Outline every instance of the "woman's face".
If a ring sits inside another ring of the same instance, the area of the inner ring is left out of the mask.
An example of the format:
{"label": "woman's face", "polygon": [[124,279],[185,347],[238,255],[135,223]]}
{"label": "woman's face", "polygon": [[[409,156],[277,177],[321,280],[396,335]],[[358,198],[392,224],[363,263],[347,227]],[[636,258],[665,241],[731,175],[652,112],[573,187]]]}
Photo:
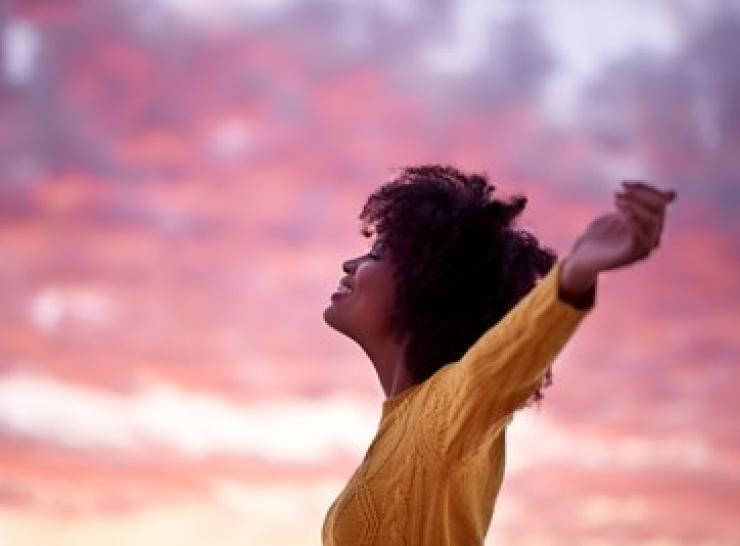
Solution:
{"label": "woman's face", "polygon": [[328,325],[361,343],[374,341],[390,335],[390,316],[395,299],[395,283],[389,257],[381,242],[377,239],[368,253],[344,262],[343,269],[347,275],[341,279],[339,288],[331,297],[331,303],[324,311],[324,320]]}

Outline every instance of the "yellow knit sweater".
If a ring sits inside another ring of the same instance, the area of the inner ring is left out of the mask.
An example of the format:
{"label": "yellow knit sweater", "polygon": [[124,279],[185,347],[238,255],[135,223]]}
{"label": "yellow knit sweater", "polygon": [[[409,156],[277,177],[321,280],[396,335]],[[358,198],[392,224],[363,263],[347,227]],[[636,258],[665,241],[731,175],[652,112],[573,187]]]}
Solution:
{"label": "yellow knit sweater", "polygon": [[363,460],[327,513],[322,530],[323,546],[477,546],[483,544],[504,474],[505,432],[515,410],[522,406],[541,382],[550,365],[595,303],[596,284],[579,306],[565,300],[558,287],[563,263],[559,261],[507,315],[483,334],[458,361],[445,365],[425,381],[384,402],[378,430]]}

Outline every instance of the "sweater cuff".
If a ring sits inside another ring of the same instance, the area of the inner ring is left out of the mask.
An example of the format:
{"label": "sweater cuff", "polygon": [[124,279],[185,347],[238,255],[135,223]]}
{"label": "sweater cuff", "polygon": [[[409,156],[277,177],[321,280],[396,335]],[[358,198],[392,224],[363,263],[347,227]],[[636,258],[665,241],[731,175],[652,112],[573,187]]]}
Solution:
{"label": "sweater cuff", "polygon": [[573,309],[578,311],[585,312],[590,311],[595,306],[598,277],[595,279],[593,284],[586,293],[578,296],[567,294],[561,288],[560,280],[562,275],[563,261],[558,261],[555,266],[554,277],[556,296],[558,302],[568,306]]}

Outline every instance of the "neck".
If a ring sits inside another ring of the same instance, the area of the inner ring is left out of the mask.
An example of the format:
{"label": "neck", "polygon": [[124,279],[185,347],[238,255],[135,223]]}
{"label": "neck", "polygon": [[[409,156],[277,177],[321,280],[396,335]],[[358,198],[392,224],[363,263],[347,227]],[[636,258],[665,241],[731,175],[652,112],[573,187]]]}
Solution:
{"label": "neck", "polygon": [[404,361],[405,343],[401,344],[391,341],[373,344],[363,348],[370,359],[373,363],[379,380],[385,394],[386,398],[392,398],[415,384],[412,378],[407,371]]}

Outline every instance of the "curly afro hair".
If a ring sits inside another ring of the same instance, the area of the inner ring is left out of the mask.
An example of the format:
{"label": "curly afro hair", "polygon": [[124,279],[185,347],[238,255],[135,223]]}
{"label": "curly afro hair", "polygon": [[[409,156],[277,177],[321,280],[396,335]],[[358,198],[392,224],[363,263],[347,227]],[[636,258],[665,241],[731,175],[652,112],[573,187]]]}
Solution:
{"label": "curly afro hair", "polygon": [[[404,167],[399,175],[373,192],[367,200],[359,217],[362,223],[361,234],[366,237],[378,236],[390,256],[396,283],[396,297],[391,322],[394,334],[399,342],[409,335],[405,358],[407,369],[418,384],[424,381],[446,364],[459,360],[471,345],[515,306],[555,264],[557,256],[553,249],[541,246],[533,234],[514,227],[514,221],[526,206],[527,198],[517,193],[507,202],[492,197],[495,188],[483,174],[466,174],[455,167],[432,164]],[[527,403],[542,400],[542,389],[552,383],[552,376],[550,369]]]}

